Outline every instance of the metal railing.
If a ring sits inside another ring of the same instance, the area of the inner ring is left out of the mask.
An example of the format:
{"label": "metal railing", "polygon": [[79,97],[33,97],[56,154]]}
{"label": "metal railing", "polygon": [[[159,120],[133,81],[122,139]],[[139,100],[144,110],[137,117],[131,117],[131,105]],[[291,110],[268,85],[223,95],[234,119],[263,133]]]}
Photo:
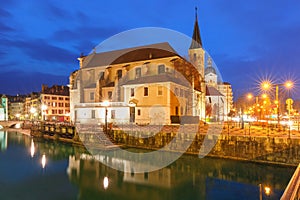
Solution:
{"label": "metal railing", "polygon": [[290,181],[281,198],[281,200],[296,200],[300,199],[300,164],[299,164]]}

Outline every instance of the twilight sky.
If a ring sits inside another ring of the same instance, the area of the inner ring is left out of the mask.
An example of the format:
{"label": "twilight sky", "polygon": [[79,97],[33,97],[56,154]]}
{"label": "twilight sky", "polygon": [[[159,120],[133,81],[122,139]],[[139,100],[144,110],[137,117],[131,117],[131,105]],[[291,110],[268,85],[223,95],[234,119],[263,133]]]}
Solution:
{"label": "twilight sky", "polygon": [[[97,45],[107,38],[126,30],[144,27],[158,27],[171,29],[192,36],[194,20],[194,7],[198,6],[198,16],[201,35],[204,48],[209,52],[223,77],[223,80],[232,83],[234,95],[238,96],[245,92],[258,92],[258,81],[265,78],[270,78],[276,83],[281,83],[288,79],[292,79],[297,82],[300,72],[300,1],[296,0],[283,1],[279,0],[254,0],[250,1],[232,0],[211,0],[207,1],[199,0],[189,0],[183,1],[175,0],[163,0],[141,1],[137,0],[121,1],[112,0],[108,1],[91,0],[87,1],[71,0],[48,0],[44,1],[34,0],[21,1],[17,0],[8,0],[0,6],[0,80],[1,78],[0,93],[15,95],[28,93],[41,90],[41,84],[44,83],[50,86],[54,84],[68,84],[69,73],[79,68],[77,58],[82,51],[86,55]],[[299,90],[297,86],[293,91],[293,95],[299,97]]]}

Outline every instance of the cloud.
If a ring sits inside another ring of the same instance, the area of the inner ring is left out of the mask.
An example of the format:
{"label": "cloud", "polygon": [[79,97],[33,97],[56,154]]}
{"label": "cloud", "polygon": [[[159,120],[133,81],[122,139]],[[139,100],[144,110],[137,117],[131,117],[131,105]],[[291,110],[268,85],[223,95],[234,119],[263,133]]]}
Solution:
{"label": "cloud", "polygon": [[14,31],[15,29],[7,25],[5,25],[5,24],[0,22],[0,31],[1,33],[6,32]]}
{"label": "cloud", "polygon": [[47,42],[47,41],[40,39],[34,39],[30,40],[26,40],[26,41],[21,40],[15,41],[11,41],[11,43],[14,47],[18,47],[21,50],[27,55],[31,58],[35,60],[64,63],[71,63],[69,62],[75,59],[76,59],[76,54],[69,50],[62,47],[56,46]]}
{"label": "cloud", "polygon": [[57,42],[61,42],[68,41],[68,43],[74,47],[79,52],[89,52],[99,43],[108,38],[122,31],[122,28],[118,27],[104,27],[84,26],[84,25],[72,30],[70,30],[66,29],[57,31],[52,35],[50,40],[56,41]]}
{"label": "cloud", "polygon": [[0,8],[0,17],[3,18],[1,17],[5,18],[13,16],[11,14],[11,13],[2,8]]}
{"label": "cloud", "polygon": [[41,91],[41,85],[44,84],[51,86],[55,84],[61,85],[65,85],[68,84],[68,77],[66,76],[60,76],[51,74],[34,72],[30,73],[22,71],[10,71],[8,72],[4,72],[0,73],[0,77],[1,81],[4,84],[0,84],[0,93],[5,94],[11,95],[22,94],[26,94],[30,93],[34,91]]}
{"label": "cloud", "polygon": [[98,26],[100,27],[92,26],[81,26],[73,30],[69,30],[65,29],[66,30],[60,30],[54,33],[52,37],[54,40],[61,41],[72,38],[72,40],[88,39],[91,40],[102,38],[106,38],[118,33],[121,31],[121,28],[113,27],[104,27]]}

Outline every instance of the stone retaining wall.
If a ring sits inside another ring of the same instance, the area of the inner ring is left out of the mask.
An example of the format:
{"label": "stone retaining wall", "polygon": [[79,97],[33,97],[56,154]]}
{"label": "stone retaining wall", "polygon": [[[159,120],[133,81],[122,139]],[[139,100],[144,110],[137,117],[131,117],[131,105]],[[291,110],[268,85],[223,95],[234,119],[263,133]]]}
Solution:
{"label": "stone retaining wall", "polygon": [[[274,164],[278,164],[296,166],[300,163],[300,139],[296,138],[281,137],[261,136],[237,135],[230,135],[222,133],[223,134],[217,135],[212,134],[210,135],[197,133],[196,134],[165,132],[160,132],[151,137],[147,137],[143,136],[143,133],[137,131],[124,133],[123,131],[117,130],[112,130],[108,136],[117,144],[123,144],[129,147],[157,150],[162,148],[169,144],[168,151],[181,151],[190,154],[195,154],[201,157],[208,153],[208,156],[258,162],[265,162]],[[181,147],[187,143],[191,143],[190,147],[185,151]],[[176,138],[175,137],[176,134],[180,134]]]}

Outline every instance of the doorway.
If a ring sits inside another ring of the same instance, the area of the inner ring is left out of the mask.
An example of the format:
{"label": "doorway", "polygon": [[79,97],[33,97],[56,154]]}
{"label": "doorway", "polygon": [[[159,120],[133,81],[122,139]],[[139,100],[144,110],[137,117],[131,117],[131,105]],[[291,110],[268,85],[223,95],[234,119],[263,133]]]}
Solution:
{"label": "doorway", "polygon": [[135,107],[130,107],[130,122],[133,122],[134,124],[135,120]]}

